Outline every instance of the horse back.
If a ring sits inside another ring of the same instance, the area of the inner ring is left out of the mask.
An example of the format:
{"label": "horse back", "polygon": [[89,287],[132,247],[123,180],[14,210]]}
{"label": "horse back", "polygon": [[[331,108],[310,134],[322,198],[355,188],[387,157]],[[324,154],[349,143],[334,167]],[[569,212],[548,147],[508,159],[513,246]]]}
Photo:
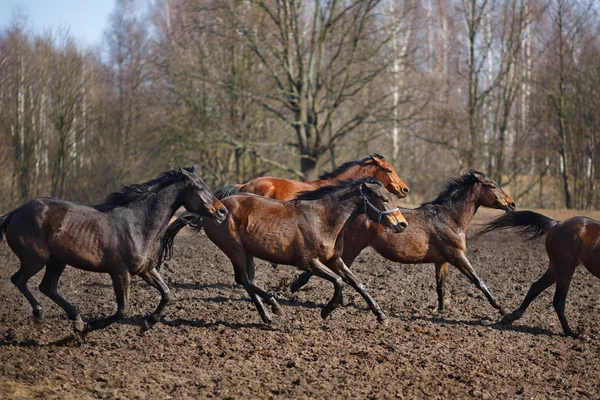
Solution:
{"label": "horse back", "polygon": [[278,200],[285,201],[293,199],[302,191],[314,189],[314,186],[309,183],[274,177],[261,177],[249,182],[242,187],[240,191],[246,193],[250,193]]}

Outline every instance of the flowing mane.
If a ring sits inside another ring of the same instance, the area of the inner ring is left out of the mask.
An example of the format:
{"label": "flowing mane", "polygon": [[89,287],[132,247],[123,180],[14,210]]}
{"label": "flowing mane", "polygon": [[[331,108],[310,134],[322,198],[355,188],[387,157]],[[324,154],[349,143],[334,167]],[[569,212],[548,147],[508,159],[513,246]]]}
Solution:
{"label": "flowing mane", "polygon": [[310,200],[308,201],[317,200],[329,196],[336,193],[340,191],[351,187],[356,186],[362,183],[367,183],[376,184],[382,186],[384,185],[377,179],[370,177],[364,177],[362,178],[354,178],[341,181],[334,185],[327,185],[311,191],[304,191],[299,193],[299,195],[292,201]]}
{"label": "flowing mane", "polygon": [[[167,186],[178,181],[182,180],[185,176],[179,167],[177,168],[166,172],[155,178],[144,183],[136,184],[132,184],[127,186],[123,186],[120,190],[114,192],[106,196],[101,203],[92,206],[100,211],[106,211],[120,206],[124,206],[132,202],[149,194],[154,193]],[[185,168],[189,173],[195,173],[191,168]]]}
{"label": "flowing mane", "polygon": [[358,160],[354,160],[346,162],[341,165],[334,170],[330,172],[323,172],[319,177],[320,180],[333,179],[337,177],[351,168],[358,165],[365,165],[370,162],[373,162],[374,158],[379,158],[377,159],[385,160],[385,158],[379,154],[375,153]]}
{"label": "flowing mane", "polygon": [[422,205],[432,204],[437,205],[453,203],[464,198],[465,193],[476,183],[481,181],[474,175],[477,174],[485,176],[482,172],[472,170],[461,176],[457,176],[449,179],[444,188],[433,201],[424,203]]}

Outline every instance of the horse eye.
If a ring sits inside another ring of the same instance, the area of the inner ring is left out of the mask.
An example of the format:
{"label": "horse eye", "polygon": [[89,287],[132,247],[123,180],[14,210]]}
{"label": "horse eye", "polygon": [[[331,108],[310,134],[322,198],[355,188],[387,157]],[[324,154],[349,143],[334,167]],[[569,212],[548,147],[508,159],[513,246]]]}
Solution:
{"label": "horse eye", "polygon": [[387,168],[385,170],[386,173],[392,173],[392,170]]}

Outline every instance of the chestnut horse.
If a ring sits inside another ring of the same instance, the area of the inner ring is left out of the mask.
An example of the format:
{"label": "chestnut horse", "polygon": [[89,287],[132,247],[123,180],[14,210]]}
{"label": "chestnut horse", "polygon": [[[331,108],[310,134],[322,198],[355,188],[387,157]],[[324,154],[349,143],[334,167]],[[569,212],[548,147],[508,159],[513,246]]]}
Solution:
{"label": "chestnut horse", "polygon": [[511,313],[504,316],[502,322],[508,324],[522,317],[531,302],[546,289],[555,283],[556,289],[553,300],[553,305],[566,336],[578,337],[570,328],[564,312],[566,299],[571,280],[576,267],[582,264],[593,275],[600,278],[600,245],[598,241],[600,237],[600,222],[586,217],[574,217],[560,222],[540,214],[529,211],[521,211],[508,214],[491,221],[477,236],[496,230],[519,228],[518,232],[532,240],[546,235],[545,245],[549,260],[548,269],[537,281],[533,283],[519,308]]}
{"label": "chestnut horse", "polygon": [[388,191],[400,198],[407,197],[409,189],[396,172],[392,165],[381,155],[375,153],[362,159],[346,162],[333,171],[324,173],[315,181],[306,182],[274,177],[263,177],[255,179],[245,184],[227,185],[215,191],[216,198],[222,199],[227,196],[238,193],[251,193],[283,201],[294,199],[301,191],[311,191],[323,186],[333,185],[340,181],[352,178],[371,177],[375,178],[382,182]]}
{"label": "chestnut horse", "polygon": [[[196,229],[204,228],[206,234],[229,258],[235,270],[235,281],[246,289],[264,322],[269,323],[271,319],[260,298],[268,303],[277,315],[281,307],[272,295],[254,285],[254,257],[280,264],[292,265],[332,282],[335,290],[333,297],[321,312],[322,318],[327,318],[340,304],[343,282],[350,284],[365,300],[381,323],[386,323],[386,316],[358,278],[349,270],[340,257],[343,249],[343,232],[357,216],[363,213],[368,217],[399,233],[408,225],[381,182],[372,177],[342,181],[334,186],[324,186],[314,191],[301,193],[295,200],[284,202],[250,194],[241,194],[227,197],[222,201],[230,211],[225,223],[218,225],[210,220],[197,219]],[[185,217],[181,217],[170,225],[165,235],[164,251],[168,251],[177,232],[191,222]]]}
{"label": "chestnut horse", "polygon": [[[475,214],[480,206],[512,211],[515,207],[515,203],[495,182],[480,172],[472,171],[462,176],[452,178],[436,199],[415,209],[400,208],[408,223],[408,227],[402,235],[392,235],[381,226],[361,217],[357,218],[346,231],[344,241],[343,261],[350,266],[363,249],[370,246],[388,260],[406,264],[435,263],[438,303],[438,312],[444,311],[448,304],[445,298],[445,283],[447,271],[450,264],[459,269],[486,297],[493,307],[503,313],[503,309],[489,291],[485,284],[477,275],[466,255],[466,232]],[[311,277],[310,273],[306,272],[299,276],[291,286],[293,292],[299,290]]]}
{"label": "chestnut horse", "polygon": [[[177,169],[163,174],[155,179],[142,184],[131,185],[107,196],[103,203],[93,206],[82,205],[51,198],[39,198],[26,203],[8,214],[0,217],[0,241],[4,232],[8,244],[21,262],[20,269],[12,276],[11,281],[32,305],[35,325],[40,325],[44,323],[43,309],[27,287],[28,280],[46,266],[46,270],[39,289],[65,311],[77,332],[84,333],[105,327],[126,316],[129,310],[129,292],[131,276],[138,275],[161,293],[161,300],[155,312],[150,315],[145,322],[147,328],[158,321],[168,301],[169,290],[154,266],[161,247],[161,239],[172,216],[179,207],[183,206],[189,211],[214,218],[215,224],[224,221],[228,211],[211,191],[194,169]],[[113,316],[89,322],[84,324],[77,309],[63,298],[57,291],[58,282],[67,264],[83,270],[110,274],[117,300],[118,310]]]}

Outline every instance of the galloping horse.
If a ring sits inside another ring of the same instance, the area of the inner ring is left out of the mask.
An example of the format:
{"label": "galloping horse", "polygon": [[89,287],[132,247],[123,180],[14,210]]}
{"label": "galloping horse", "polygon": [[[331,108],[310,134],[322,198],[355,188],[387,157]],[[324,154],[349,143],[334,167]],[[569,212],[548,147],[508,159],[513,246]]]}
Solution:
{"label": "galloping horse", "polygon": [[[277,315],[280,311],[280,306],[273,296],[254,285],[254,257],[280,264],[292,265],[332,282],[336,290],[330,302],[322,309],[321,316],[325,318],[340,305],[343,282],[347,282],[361,294],[381,323],[386,323],[387,318],[359,280],[347,267],[340,258],[343,248],[343,232],[360,213],[399,233],[408,225],[381,182],[371,177],[342,181],[334,186],[325,186],[310,192],[304,192],[294,200],[284,202],[250,194],[242,194],[226,197],[223,201],[230,213],[225,223],[218,225],[210,220],[197,219],[195,227],[200,230],[203,224],[206,235],[231,259],[235,272],[235,281],[246,289],[264,322],[269,323],[271,319],[260,298],[268,303]],[[168,252],[178,231],[191,222],[184,216],[172,223],[165,234],[164,251]]]}
{"label": "galloping horse", "polygon": [[[156,178],[145,183],[128,186],[107,196],[103,203],[93,206],[82,205],[51,198],[39,198],[26,203],[8,214],[0,217],[0,241],[4,232],[8,244],[21,262],[20,269],[12,276],[11,281],[27,299],[33,308],[34,321],[38,326],[44,322],[43,309],[27,287],[28,280],[46,266],[46,271],[39,289],[66,312],[76,331],[83,333],[102,328],[124,317],[129,311],[129,292],[131,276],[138,275],[161,293],[161,300],[156,310],[146,319],[146,328],[158,321],[168,301],[168,288],[154,267],[161,245],[161,239],[171,218],[179,207],[183,206],[189,211],[214,218],[215,224],[222,222],[227,217],[227,210],[213,194],[195,170],[186,168],[169,171]],[[63,298],[57,291],[58,281],[67,264],[83,270],[107,273],[111,276],[119,310],[112,316],[84,324],[77,309]]]}
{"label": "galloping horse", "polygon": [[548,270],[535,282],[531,286],[519,308],[511,313],[504,316],[502,322],[508,324],[522,317],[531,302],[552,284],[556,283],[556,289],[553,301],[553,305],[566,336],[578,337],[570,328],[564,312],[566,299],[571,280],[576,267],[583,264],[587,270],[600,279],[600,242],[600,222],[586,217],[574,217],[560,222],[540,214],[529,211],[522,211],[508,214],[500,217],[488,223],[486,228],[477,234],[477,237],[492,231],[514,228],[519,228],[518,233],[532,240],[546,235],[545,245],[549,260]]}
{"label": "galloping horse", "polygon": [[[349,267],[363,249],[370,246],[387,259],[396,262],[408,264],[435,263],[438,301],[438,311],[442,312],[448,305],[445,299],[445,283],[447,271],[450,264],[454,265],[474,283],[484,294],[493,307],[503,313],[504,311],[489,291],[484,282],[478,277],[466,256],[466,232],[476,212],[480,206],[512,211],[515,207],[515,202],[495,182],[480,172],[471,171],[463,176],[452,178],[436,199],[415,209],[400,208],[408,223],[408,227],[402,235],[392,235],[381,226],[359,216],[345,232],[344,243],[343,260]],[[299,290],[311,277],[311,273],[305,272],[290,286],[293,292]]]}
{"label": "galloping horse", "polygon": [[283,201],[294,199],[301,191],[311,191],[323,186],[334,185],[340,181],[353,178],[372,177],[382,182],[388,191],[402,198],[407,196],[409,189],[396,172],[392,165],[381,155],[375,153],[362,159],[346,162],[331,172],[323,173],[318,180],[306,182],[274,177],[263,177],[255,179],[245,184],[227,185],[215,191],[216,197],[220,199],[236,193],[251,193]]}

